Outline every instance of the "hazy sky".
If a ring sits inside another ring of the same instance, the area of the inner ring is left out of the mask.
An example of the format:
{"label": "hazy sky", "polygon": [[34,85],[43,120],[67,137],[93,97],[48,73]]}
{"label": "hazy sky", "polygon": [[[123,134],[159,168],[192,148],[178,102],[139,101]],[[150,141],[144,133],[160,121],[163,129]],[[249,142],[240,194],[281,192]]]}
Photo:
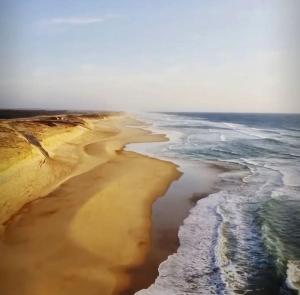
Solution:
{"label": "hazy sky", "polygon": [[297,57],[298,40],[296,4],[298,0],[108,0],[0,0],[0,40],[1,44],[0,61],[0,107],[143,110],[278,112],[300,112],[298,84]]}

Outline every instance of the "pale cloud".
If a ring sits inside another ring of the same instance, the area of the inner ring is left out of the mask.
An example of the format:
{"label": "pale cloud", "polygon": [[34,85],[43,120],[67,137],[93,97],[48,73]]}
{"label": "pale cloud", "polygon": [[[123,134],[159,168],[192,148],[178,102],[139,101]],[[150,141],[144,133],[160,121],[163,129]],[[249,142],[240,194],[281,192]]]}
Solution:
{"label": "pale cloud", "polygon": [[120,17],[119,16],[115,14],[108,14],[108,15],[93,17],[71,16],[73,17],[55,17],[48,19],[41,20],[37,23],[44,25],[53,26],[59,26],[63,25],[72,26],[80,26],[96,24],[105,22],[106,21],[113,19]]}

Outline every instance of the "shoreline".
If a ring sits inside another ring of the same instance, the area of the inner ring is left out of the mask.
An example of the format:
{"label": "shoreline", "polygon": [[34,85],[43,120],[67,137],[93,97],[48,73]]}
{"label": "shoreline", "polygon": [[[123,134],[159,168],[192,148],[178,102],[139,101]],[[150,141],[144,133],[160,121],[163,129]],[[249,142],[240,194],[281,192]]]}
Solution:
{"label": "shoreline", "polygon": [[[147,257],[144,264],[132,270],[133,276],[132,286],[130,290],[122,293],[122,295],[141,294],[154,284],[159,275],[159,269],[160,265],[167,261],[168,257],[176,254],[180,246],[179,233],[180,228],[184,225],[185,220],[190,215],[191,211],[196,205],[199,200],[206,198],[220,190],[217,186],[219,180],[218,176],[233,169],[228,167],[214,163],[199,161],[188,161],[164,157],[156,153],[157,147],[165,144],[162,142],[153,142],[149,144],[130,144],[125,150],[133,151],[165,161],[170,161],[176,164],[183,173],[181,178],[177,181],[172,183],[165,195],[154,202],[152,208],[152,241],[151,250]],[[156,133],[164,132],[163,130],[153,129],[151,127],[146,129]],[[158,149],[165,149],[162,146]]]}
{"label": "shoreline", "polygon": [[169,189],[163,197],[158,199],[153,203],[152,210],[151,248],[144,263],[141,265],[131,270],[133,277],[131,284],[131,288],[125,292],[120,294],[124,295],[139,294],[139,292],[150,287],[155,281],[159,274],[159,266],[171,255],[176,253],[180,245],[178,234],[180,227],[184,224],[184,220],[189,216],[191,210],[196,204],[198,200],[208,197],[211,193],[215,192],[214,187],[218,176],[223,170],[203,163],[190,163],[186,164],[180,163],[179,167],[183,172],[182,177],[177,181],[172,183]]}
{"label": "shoreline", "polygon": [[[155,135],[139,128],[126,127],[136,122],[132,119],[120,117],[113,119],[101,120],[94,138],[90,133],[95,131],[87,131],[83,137],[67,143],[63,147],[52,150],[51,159],[58,155],[73,164],[72,169],[68,170],[68,176],[56,182],[55,188],[52,183],[48,188],[51,192],[40,198],[31,195],[32,199],[27,198],[18,204],[21,209],[4,226],[0,241],[1,260],[0,271],[0,289],[2,294],[40,294],[42,289],[44,294],[93,294],[100,291],[104,294],[117,294],[130,286],[130,276],[129,269],[142,263],[149,251],[151,220],[151,204],[159,197],[165,194],[171,182],[179,178],[181,174],[173,163],[159,160],[132,152],[123,151],[123,147],[128,143],[160,141],[166,140],[165,135]],[[78,154],[75,159],[70,159],[75,144]],[[52,160],[46,160],[41,167],[46,167]],[[11,179],[11,188],[17,185]],[[19,276],[20,271],[24,274]]]}

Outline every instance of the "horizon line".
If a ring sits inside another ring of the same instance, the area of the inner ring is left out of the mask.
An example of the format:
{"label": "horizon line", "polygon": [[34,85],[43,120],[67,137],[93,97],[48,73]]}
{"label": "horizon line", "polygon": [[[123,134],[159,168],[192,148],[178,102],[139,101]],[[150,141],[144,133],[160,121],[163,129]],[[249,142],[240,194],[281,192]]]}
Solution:
{"label": "horizon line", "polygon": [[81,112],[79,111],[86,112],[99,112],[103,111],[108,112],[106,111],[117,112],[139,113],[197,113],[210,114],[208,113],[215,114],[272,114],[277,115],[275,114],[282,115],[300,115],[300,112],[259,112],[231,111],[164,111],[166,110],[157,111],[153,110],[143,111],[131,110],[133,111],[118,109],[119,110],[113,109],[104,108],[102,109],[79,109],[57,108],[29,108],[25,107],[27,108],[0,108],[0,111],[56,111]]}

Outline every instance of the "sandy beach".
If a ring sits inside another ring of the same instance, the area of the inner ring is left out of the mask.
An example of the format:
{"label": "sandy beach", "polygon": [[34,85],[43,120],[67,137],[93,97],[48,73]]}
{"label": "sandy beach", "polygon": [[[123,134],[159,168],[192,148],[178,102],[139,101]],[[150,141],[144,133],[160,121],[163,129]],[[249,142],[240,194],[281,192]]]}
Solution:
{"label": "sandy beach", "polygon": [[173,182],[168,190],[163,197],[158,199],[153,203],[152,210],[151,241],[151,245],[150,250],[144,262],[131,270],[132,274],[132,283],[129,290],[121,295],[129,295],[134,294],[139,291],[147,288],[154,283],[159,274],[159,266],[168,259],[168,256],[177,252],[180,245],[179,237],[178,236],[180,228],[189,214],[191,209],[195,206],[197,201],[207,196],[214,191],[214,187],[219,175],[223,172],[221,167],[209,165],[201,162],[184,163],[183,161],[178,163],[183,174],[178,181]]}
{"label": "sandy beach", "polygon": [[0,241],[0,293],[33,295],[48,294],[120,294],[129,288],[132,281],[132,269],[144,263],[150,249],[151,233],[151,213],[152,203],[166,192],[171,183],[182,175],[173,163],[156,159],[136,153],[122,150],[126,143],[160,141],[168,140],[164,135],[155,135],[138,127],[139,122],[124,114],[112,114],[103,116],[62,116],[58,118],[39,118],[34,122],[30,119],[1,121],[1,141],[0,154],[2,158],[0,174],[0,219],[2,226]]}

